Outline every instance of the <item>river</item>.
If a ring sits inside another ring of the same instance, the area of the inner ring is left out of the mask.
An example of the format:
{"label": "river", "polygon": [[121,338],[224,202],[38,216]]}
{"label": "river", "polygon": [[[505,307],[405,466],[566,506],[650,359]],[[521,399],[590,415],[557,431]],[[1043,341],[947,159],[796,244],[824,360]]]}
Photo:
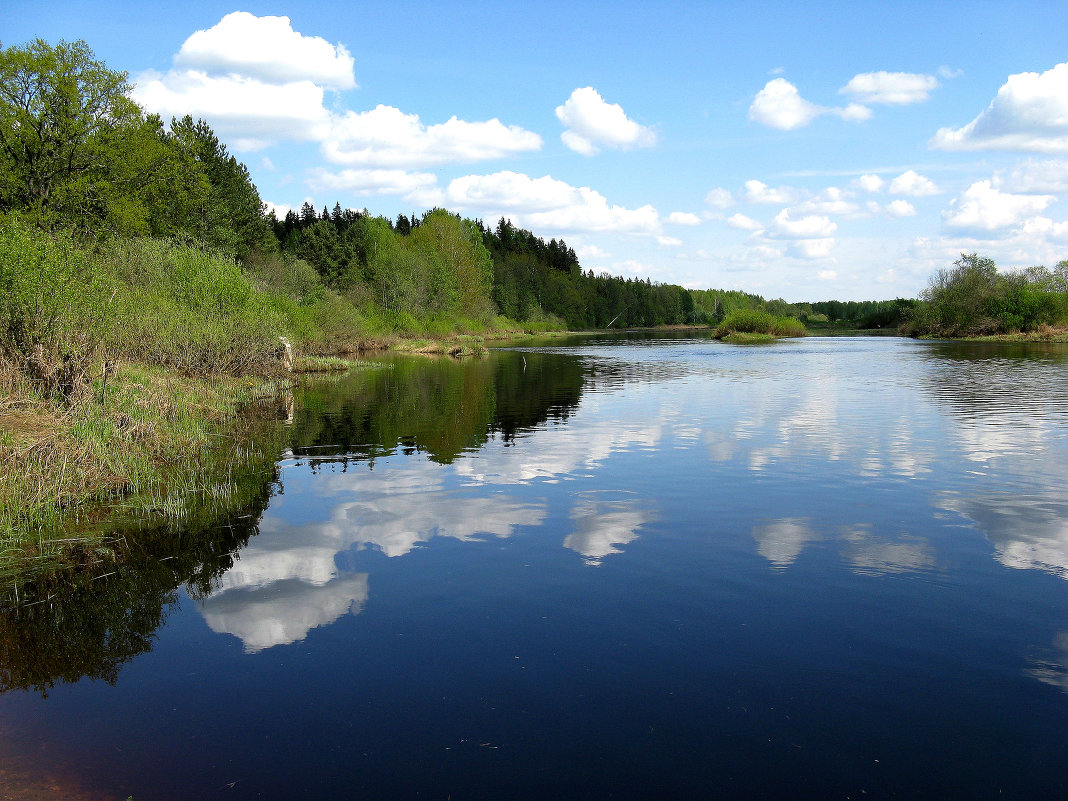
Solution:
{"label": "river", "polygon": [[558,340],[461,361],[395,356],[369,360],[345,376],[308,380],[296,389],[292,412],[275,433],[282,445],[240,513],[159,540],[133,564],[7,614],[0,623],[0,786],[32,785],[39,796],[102,799],[637,799],[1058,798],[1068,787],[1068,346],[968,344],[881,338],[813,338],[742,347],[675,333]]}

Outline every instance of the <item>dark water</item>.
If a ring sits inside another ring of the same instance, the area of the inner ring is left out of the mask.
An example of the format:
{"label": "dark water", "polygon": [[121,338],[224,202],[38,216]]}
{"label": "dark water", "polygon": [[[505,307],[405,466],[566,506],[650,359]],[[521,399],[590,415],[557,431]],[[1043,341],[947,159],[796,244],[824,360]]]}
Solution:
{"label": "dark water", "polygon": [[667,337],[579,341],[566,346],[505,351],[465,363],[399,358],[300,389],[279,462],[243,513],[147,549],[137,568],[53,594],[52,601],[6,614],[1,630],[0,732],[7,779],[40,771],[89,797],[150,799],[945,798],[1063,799],[1068,782],[1068,347],[971,346],[889,339],[813,339],[753,348]]}

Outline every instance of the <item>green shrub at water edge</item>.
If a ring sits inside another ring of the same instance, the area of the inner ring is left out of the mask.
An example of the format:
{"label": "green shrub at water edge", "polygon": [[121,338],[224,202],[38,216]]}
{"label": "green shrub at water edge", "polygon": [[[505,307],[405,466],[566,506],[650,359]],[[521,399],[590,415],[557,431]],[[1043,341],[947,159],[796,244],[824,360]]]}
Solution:
{"label": "green shrub at water edge", "polygon": [[192,376],[221,372],[239,374],[269,372],[277,361],[278,337],[289,328],[277,304],[266,294],[257,289],[232,258],[178,243],[149,239],[131,239],[111,242],[105,254],[110,267],[127,289],[121,295],[121,310],[124,323],[112,342],[116,350],[129,358],[172,367]]}

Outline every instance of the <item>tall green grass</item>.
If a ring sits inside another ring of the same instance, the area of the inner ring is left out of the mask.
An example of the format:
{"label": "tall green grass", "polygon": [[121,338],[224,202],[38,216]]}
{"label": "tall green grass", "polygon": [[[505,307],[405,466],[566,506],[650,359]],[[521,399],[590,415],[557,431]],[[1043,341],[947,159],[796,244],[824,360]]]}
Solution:
{"label": "tall green grass", "polygon": [[797,318],[779,317],[761,310],[746,309],[733,311],[720,323],[715,330],[713,336],[718,339],[722,339],[732,334],[763,334],[780,337],[796,337],[805,336],[806,332],[804,325]]}
{"label": "tall green grass", "polygon": [[232,258],[186,245],[154,239],[122,239],[108,243],[102,255],[106,266],[123,288],[117,300],[123,325],[115,327],[110,343],[115,353],[146,363],[170,367],[190,376],[222,373],[237,375],[269,373],[277,368],[279,336],[289,331],[285,316],[268,295],[258,289]]}

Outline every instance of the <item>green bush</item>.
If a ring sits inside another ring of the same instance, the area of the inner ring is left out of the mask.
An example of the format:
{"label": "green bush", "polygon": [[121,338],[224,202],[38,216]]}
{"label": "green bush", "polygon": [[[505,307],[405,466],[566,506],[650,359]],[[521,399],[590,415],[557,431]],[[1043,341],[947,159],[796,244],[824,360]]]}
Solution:
{"label": "green bush", "polygon": [[129,358],[169,366],[192,376],[223,372],[237,375],[270,372],[277,367],[278,336],[288,330],[275,300],[257,289],[231,258],[181,244],[151,239],[133,239],[110,242],[106,256],[117,278],[126,285],[120,299],[124,325],[115,332],[114,347]]}
{"label": "green bush", "polygon": [[992,259],[962,253],[952,269],[940,269],[930,280],[928,286],[921,295],[922,304],[914,308],[902,331],[914,335],[953,336],[970,336],[1033,331],[1043,325],[1056,325],[1068,319],[1068,294],[1060,290],[1056,275],[1042,266],[1000,273]]}
{"label": "green bush", "polygon": [[88,372],[112,323],[114,310],[109,301],[114,290],[90,252],[79,247],[68,233],[51,234],[31,227],[13,215],[0,220],[0,354],[30,379],[43,395],[69,397],[86,385]]}

